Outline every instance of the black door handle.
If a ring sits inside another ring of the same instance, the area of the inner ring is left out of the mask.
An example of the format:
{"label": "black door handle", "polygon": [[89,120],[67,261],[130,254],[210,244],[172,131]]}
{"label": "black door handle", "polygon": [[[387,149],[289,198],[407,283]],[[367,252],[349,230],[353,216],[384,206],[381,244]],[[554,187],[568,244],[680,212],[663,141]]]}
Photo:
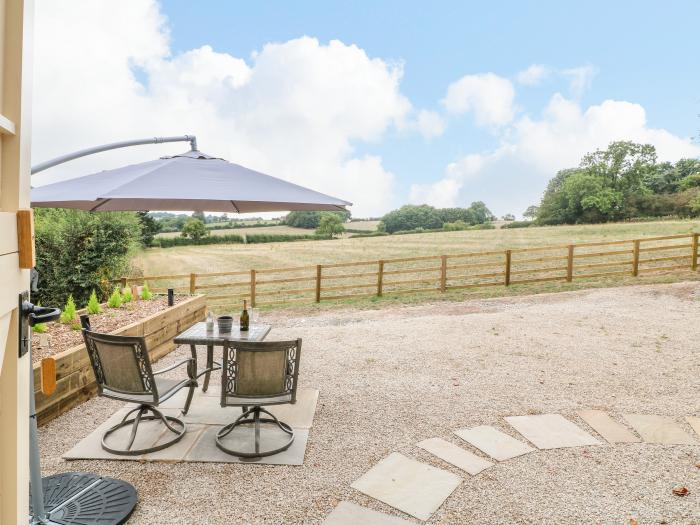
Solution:
{"label": "black door handle", "polygon": [[62,311],[58,308],[44,307],[39,307],[35,306],[32,313],[29,314],[29,323],[32,327],[40,323],[44,323],[57,321],[60,317]]}
{"label": "black door handle", "polygon": [[62,311],[58,308],[36,306],[25,300],[22,305],[22,314],[28,318],[29,327],[33,327],[37,324],[51,322],[58,320]]}

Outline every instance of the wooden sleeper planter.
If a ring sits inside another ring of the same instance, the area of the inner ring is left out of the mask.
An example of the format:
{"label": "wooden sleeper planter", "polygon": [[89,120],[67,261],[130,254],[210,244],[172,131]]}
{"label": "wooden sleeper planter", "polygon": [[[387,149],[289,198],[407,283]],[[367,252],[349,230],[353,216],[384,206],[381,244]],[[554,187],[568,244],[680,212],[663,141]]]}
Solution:
{"label": "wooden sleeper planter", "polygon": [[[54,355],[57,386],[51,395],[45,395],[41,390],[41,362],[33,365],[37,419],[39,426],[46,423],[96,395],[97,388],[89,358],[84,343]],[[200,295],[188,298],[174,306],[111,332],[114,335],[145,336],[151,362],[156,361],[176,348],[172,338],[197,322],[204,320],[206,313],[206,298]]]}

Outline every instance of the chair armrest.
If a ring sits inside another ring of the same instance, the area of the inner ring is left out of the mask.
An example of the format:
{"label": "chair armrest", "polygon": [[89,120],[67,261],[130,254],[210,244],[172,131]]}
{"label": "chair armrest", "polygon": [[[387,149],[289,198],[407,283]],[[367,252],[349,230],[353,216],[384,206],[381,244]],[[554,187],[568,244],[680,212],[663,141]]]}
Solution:
{"label": "chair armrest", "polygon": [[[161,370],[156,371],[152,372],[154,376],[170,371],[183,365],[184,364],[189,364],[195,361],[194,360],[193,358],[188,358],[172,365]],[[190,368],[188,365],[188,370],[189,372]]]}

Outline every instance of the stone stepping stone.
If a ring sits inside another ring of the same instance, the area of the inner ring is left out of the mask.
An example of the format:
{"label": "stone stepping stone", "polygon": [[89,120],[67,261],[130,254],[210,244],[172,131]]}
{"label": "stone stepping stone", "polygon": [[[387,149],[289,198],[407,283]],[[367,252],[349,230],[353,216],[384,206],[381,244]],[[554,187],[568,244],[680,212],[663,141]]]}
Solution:
{"label": "stone stepping stone", "polygon": [[699,443],[689,435],[671,419],[663,416],[635,414],[623,414],[624,419],[637,431],[644,441],[648,443],[665,444],[686,444],[695,445]]}
{"label": "stone stepping stone", "polygon": [[462,482],[462,478],[444,470],[436,468],[409,458],[399,453],[392,453],[381,461],[351,485],[355,489],[366,494],[422,521],[428,520],[458,486]]}
{"label": "stone stepping stone", "polygon": [[700,417],[689,416],[685,418],[687,421],[696,433],[700,436]]}
{"label": "stone stepping stone", "polygon": [[532,447],[490,426],[477,426],[479,427],[459,429],[453,432],[458,436],[491,457],[498,461],[503,461],[509,459],[534,451]]}
{"label": "stone stepping stone", "polygon": [[595,445],[601,445],[601,442],[559,414],[542,414],[544,415],[506,416],[505,420],[527,439],[540,449],[551,449]]}
{"label": "stone stepping stone", "polygon": [[607,441],[612,444],[621,443],[634,443],[642,441],[624,426],[613,419],[606,413],[600,410],[581,410],[576,413],[592,428]]}
{"label": "stone stepping stone", "polygon": [[327,518],[323,521],[321,525],[412,525],[412,522],[400,518],[375,511],[347,501],[340,502]]}
{"label": "stone stepping stone", "polygon": [[417,446],[431,453],[444,461],[453,465],[467,472],[471,475],[475,475],[489,467],[493,466],[493,463],[474,454],[454,444],[439,438],[431,438],[418,443]]}

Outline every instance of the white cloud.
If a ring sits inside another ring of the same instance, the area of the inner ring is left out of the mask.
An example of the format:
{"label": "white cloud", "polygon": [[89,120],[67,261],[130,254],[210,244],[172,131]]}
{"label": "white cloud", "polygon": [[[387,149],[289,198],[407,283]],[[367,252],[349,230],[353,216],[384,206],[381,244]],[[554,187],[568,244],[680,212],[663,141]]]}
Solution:
{"label": "white cloud", "polygon": [[507,124],[514,118],[515,112],[514,102],[515,91],[511,82],[507,79],[491,73],[467,75],[449,85],[446,96],[442,101],[448,112],[455,114],[462,114],[470,111],[474,112],[476,123],[482,126],[501,126]]}
{"label": "white cloud", "polygon": [[547,182],[560,169],[577,166],[585,153],[606,147],[611,141],[624,140],[654,144],[660,160],[674,161],[684,157],[700,157],[700,148],[688,139],[677,136],[663,129],[650,128],[647,124],[645,111],[642,106],[630,102],[610,100],[583,109],[577,103],[556,93],[550,100],[540,119],[524,116],[503,132],[501,145],[493,151],[469,155],[448,166],[443,178],[432,184],[413,185],[410,194],[411,202],[448,206],[465,205],[475,200],[484,200],[498,216],[507,213],[521,214],[528,205],[538,203]]}
{"label": "white cloud", "polygon": [[[110,2],[64,0],[38,3],[36,17],[33,159],[35,163],[88,146],[130,138],[195,133],[203,151],[357,203],[352,212],[358,215],[378,215],[395,205],[396,181],[377,156],[357,156],[352,143],[379,141],[392,126],[397,126],[415,112],[400,91],[402,66],[367,56],[363,49],[334,40],[326,45],[307,37],[264,46],[247,61],[205,46],[173,56],[169,44],[168,25],[156,1]],[[39,183],[183,151],[187,144],[127,149],[85,158],[47,172],[36,179]],[[439,135],[445,127],[437,113],[418,112],[416,128],[427,137]]]}
{"label": "white cloud", "polygon": [[437,112],[423,109],[417,112],[413,119],[403,124],[398,124],[402,129],[406,129],[416,131],[422,135],[427,140],[443,135],[446,128],[446,123],[444,118]]}
{"label": "white cloud", "polygon": [[581,66],[562,70],[561,74],[569,79],[570,85],[569,85],[571,95],[575,98],[579,98],[590,88],[593,78],[597,75],[598,70],[595,66],[589,65]]}
{"label": "white cloud", "polygon": [[547,66],[540,64],[532,64],[527,68],[517,73],[516,78],[517,82],[523,85],[532,86],[538,85],[543,80],[551,74],[550,70]]}

